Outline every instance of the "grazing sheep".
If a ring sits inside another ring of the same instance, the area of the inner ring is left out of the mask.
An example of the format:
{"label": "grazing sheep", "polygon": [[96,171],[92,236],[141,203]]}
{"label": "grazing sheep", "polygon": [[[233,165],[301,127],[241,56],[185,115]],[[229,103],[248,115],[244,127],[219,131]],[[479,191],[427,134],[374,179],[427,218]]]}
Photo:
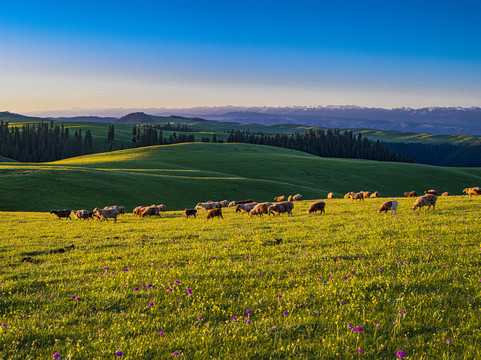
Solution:
{"label": "grazing sheep", "polygon": [[327,196],[327,199],[334,199],[334,193],[330,192]]}
{"label": "grazing sheep", "polygon": [[108,207],[104,207],[104,209],[117,209],[118,212],[120,214],[118,215],[125,214],[125,208],[122,206],[106,206]]}
{"label": "grazing sheep", "polygon": [[437,192],[438,191],[434,190],[430,189],[432,190],[428,190],[424,192],[426,195],[429,194],[436,195],[437,197]]}
{"label": "grazing sheep", "polygon": [[362,192],[358,192],[360,193],[355,193],[350,195],[350,197],[353,201],[355,200],[364,201],[364,196]]}
{"label": "grazing sheep", "polygon": [[160,210],[158,206],[156,205],[152,205],[148,207],[144,207],[141,211],[140,215],[141,217],[152,216],[160,216]]}
{"label": "grazing sheep", "polygon": [[288,201],[292,202],[293,200],[294,202],[293,197],[292,195],[291,195],[288,196]]}
{"label": "grazing sheep", "polygon": [[53,210],[49,213],[52,214],[52,213],[55,214],[61,221],[61,218],[67,218],[71,220],[73,220],[70,218],[71,210],[64,209],[62,210]]}
{"label": "grazing sheep", "polygon": [[108,221],[108,218],[113,218],[115,223],[118,215],[118,210],[116,209],[100,209],[96,208],[92,211],[95,213],[99,216],[101,220],[106,219],[104,220]]}
{"label": "grazing sheep", "polygon": [[352,195],[356,195],[355,194],[354,192],[348,192],[350,193],[346,193],[344,196],[344,199],[350,199]]}
{"label": "grazing sheep", "polygon": [[265,203],[260,203],[254,206],[254,208],[249,212],[249,216],[251,217],[254,215],[258,215],[262,216],[262,214],[268,214],[268,210],[271,205],[273,205],[272,203],[268,202],[263,202]]}
{"label": "grazing sheep", "polygon": [[228,206],[230,202],[228,200],[224,200],[220,202],[221,207],[228,207]]}
{"label": "grazing sheep", "polygon": [[236,213],[239,212],[249,213],[257,204],[257,202],[253,202],[253,203],[242,204],[238,204],[235,208]]}
{"label": "grazing sheep", "polygon": [[394,200],[390,200],[392,201],[387,201],[382,204],[378,211],[378,213],[384,212],[391,211],[391,215],[394,211],[394,214],[397,214],[398,202]]}
{"label": "grazing sheep", "polygon": [[237,201],[236,200],[235,205],[244,204],[253,203],[253,200],[252,199],[249,199],[245,200]]}
{"label": "grazing sheep", "polygon": [[196,217],[197,210],[195,209],[186,209],[184,210],[184,214],[188,219],[190,215],[191,216],[194,216],[195,219]]}
{"label": "grazing sheep", "polygon": [[274,200],[275,201],[280,202],[287,201],[287,198],[284,196],[277,196],[279,197],[275,197]]}
{"label": "grazing sheep", "polygon": [[325,202],[320,201],[321,202],[312,203],[308,210],[308,215],[312,214],[310,213],[315,213],[318,211],[320,211],[320,215],[321,214],[325,213]]}
{"label": "grazing sheep", "polygon": [[442,196],[449,196],[449,192],[446,192],[442,193],[441,197]]}
{"label": "grazing sheep", "polygon": [[369,198],[371,197],[371,193],[368,191],[360,191],[363,195],[364,199]]}
{"label": "grazing sheep", "polygon": [[93,219],[99,219],[96,214],[93,213],[95,212],[89,211],[88,214],[88,219],[92,218]]}
{"label": "grazing sheep", "polygon": [[297,194],[293,196],[292,199],[294,201],[300,201],[302,200],[302,196],[301,194]]}
{"label": "grazing sheep", "polygon": [[418,198],[415,203],[413,209],[413,213],[415,212],[416,208],[421,208],[425,206],[428,206],[427,211],[432,206],[434,211],[435,209],[435,205],[437,200],[437,196],[433,194],[428,194]]}
{"label": "grazing sheep", "polygon": [[212,209],[208,212],[207,217],[206,219],[210,219],[216,217],[217,215],[217,218],[221,218],[223,219],[222,213],[222,209],[220,208],[215,208],[217,209]]}
{"label": "grazing sheep", "polygon": [[379,198],[379,192],[375,191],[377,192],[372,193],[370,197],[371,198]]}
{"label": "grazing sheep", "polygon": [[212,202],[208,202],[206,203],[198,203],[195,208],[195,209],[199,210],[202,209],[207,210],[214,209],[216,208],[216,204]]}
{"label": "grazing sheep", "polygon": [[481,195],[481,188],[477,187],[473,187],[475,188],[465,188],[463,191],[463,193],[467,193],[466,194],[471,196],[476,195],[474,196]]}
{"label": "grazing sheep", "polygon": [[80,220],[81,219],[85,220],[89,218],[89,211],[85,210],[79,210],[75,211],[72,211],[73,216]]}
{"label": "grazing sheep", "polygon": [[234,201],[233,201],[229,203],[228,207],[235,207],[236,206],[236,202]]}
{"label": "grazing sheep", "polygon": [[285,202],[280,202],[272,205],[268,207],[268,215],[270,216],[271,213],[277,213],[278,217],[282,213],[286,213],[289,215],[287,216],[292,216],[292,211],[294,207],[294,203],[287,201],[283,201]]}
{"label": "grazing sheep", "polygon": [[404,195],[408,197],[417,197],[417,195],[416,191],[412,191],[410,192],[405,192]]}

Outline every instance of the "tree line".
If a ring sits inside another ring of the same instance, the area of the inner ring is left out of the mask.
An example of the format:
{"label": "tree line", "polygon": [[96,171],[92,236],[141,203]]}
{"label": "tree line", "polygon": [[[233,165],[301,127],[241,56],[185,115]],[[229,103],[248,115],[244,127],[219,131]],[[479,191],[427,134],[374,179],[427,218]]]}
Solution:
{"label": "tree line", "polygon": [[163,137],[163,131],[161,130],[157,131],[155,127],[150,125],[143,125],[142,127],[134,126],[132,130],[132,142],[134,147],[138,147],[160,145],[164,145],[180,143],[189,142],[195,142],[195,136],[192,134],[179,133],[179,135],[175,132],[168,137]]}
{"label": "tree line", "polygon": [[324,157],[349,158],[366,159],[380,161],[411,162],[411,160],[392,151],[380,144],[379,140],[373,143],[359,133],[356,137],[352,132],[348,130],[341,134],[340,129],[328,129],[326,131],[319,129],[315,131],[311,129],[303,134],[296,133],[291,135],[275,133],[274,135],[259,134],[249,134],[239,131],[231,132],[226,142],[236,142],[275,146],[297,150]]}
{"label": "tree line", "polygon": [[90,130],[86,130],[84,137],[81,129],[75,132],[73,136],[70,135],[69,129],[62,126],[55,125],[51,121],[49,125],[43,122],[39,124],[24,124],[21,128],[17,126],[9,127],[9,123],[0,121],[0,155],[5,157],[24,162],[42,162],[53,161],[76,156],[88,154],[92,152],[92,136]]}

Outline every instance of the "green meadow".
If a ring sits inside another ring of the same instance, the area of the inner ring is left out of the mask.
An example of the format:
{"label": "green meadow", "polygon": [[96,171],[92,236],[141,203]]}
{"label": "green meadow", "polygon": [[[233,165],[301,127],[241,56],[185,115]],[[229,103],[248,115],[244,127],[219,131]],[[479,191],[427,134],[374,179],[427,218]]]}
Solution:
{"label": "green meadow", "polygon": [[[404,356],[408,359],[480,359],[481,289],[479,198],[464,196],[439,197],[435,211],[412,212],[413,199],[399,198],[398,214],[378,214],[377,210],[384,199],[369,199],[363,202],[340,199],[326,200],[326,215],[307,215],[311,201],[296,202],[293,216],[251,218],[224,207],[224,219],[205,220],[205,211],[187,220],[180,211],[167,211],[158,218],[138,218],[131,214],[122,215],[117,222],[59,220],[47,212],[0,212],[0,359],[117,359],[207,359],[395,359]],[[90,161],[92,168],[119,167],[105,155],[102,162]]]}
{"label": "green meadow", "polygon": [[89,155],[48,163],[0,163],[0,211],[49,211],[53,209],[90,209],[112,205],[123,205],[130,213],[137,205],[166,204],[168,210],[181,210],[194,207],[198,202],[212,201],[254,199],[258,201],[272,201],[275,196],[301,193],[305,199],[325,198],[330,191],[340,198],[347,192],[365,190],[373,192],[378,191],[382,197],[393,196],[402,196],[404,192],[415,190],[420,194],[429,188],[459,196],[465,187],[478,186],[481,182],[481,168],[450,168],[413,164],[382,162],[363,160],[325,158],[287,149],[247,144],[188,143],[175,145],[147,147]]}

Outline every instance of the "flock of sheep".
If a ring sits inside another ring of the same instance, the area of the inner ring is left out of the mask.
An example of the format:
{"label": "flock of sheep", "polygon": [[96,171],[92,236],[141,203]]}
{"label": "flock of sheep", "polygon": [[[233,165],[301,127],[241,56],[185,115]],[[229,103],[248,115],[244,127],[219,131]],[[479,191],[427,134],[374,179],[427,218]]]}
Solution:
{"label": "flock of sheep", "polygon": [[[291,217],[294,206],[294,201],[298,201],[302,200],[302,194],[297,194],[289,197],[282,196],[278,196],[274,198],[275,203],[270,202],[256,203],[252,199],[232,202],[225,200],[218,202],[211,201],[203,203],[198,203],[194,209],[184,209],[184,215],[188,218],[191,216],[196,217],[198,210],[203,209],[207,211],[207,220],[215,217],[223,219],[222,210],[223,207],[235,207],[235,212],[247,213],[250,217],[254,216],[271,215],[271,214],[279,216],[284,213]],[[77,219],[91,219],[107,220],[112,217],[116,223],[118,215],[125,214],[125,208],[121,206],[108,206],[102,209],[96,208],[92,211],[82,210],[53,210],[49,213],[56,215],[60,219],[65,218],[71,220],[70,214]],[[427,190],[423,196],[418,197],[413,207],[413,213],[418,208],[427,207],[427,211],[432,206],[434,211],[438,195],[436,190]],[[137,206],[132,212],[139,217],[154,216],[160,216],[160,212],[166,211],[166,205]],[[348,199],[364,201],[365,198],[378,198],[380,193],[376,192],[361,191],[357,193],[353,192],[347,193],[343,198]],[[398,203],[395,199],[383,203],[379,209],[378,213],[390,211],[396,215]],[[325,213],[326,202],[320,201],[311,204],[308,210],[308,214],[320,212],[320,214]],[[465,188],[462,192],[470,196],[477,195],[481,195],[481,187]],[[405,196],[412,197],[417,197],[417,193],[414,191],[404,193]],[[335,194],[329,193],[327,199],[333,199]],[[441,196],[449,196],[449,193],[445,192]]]}

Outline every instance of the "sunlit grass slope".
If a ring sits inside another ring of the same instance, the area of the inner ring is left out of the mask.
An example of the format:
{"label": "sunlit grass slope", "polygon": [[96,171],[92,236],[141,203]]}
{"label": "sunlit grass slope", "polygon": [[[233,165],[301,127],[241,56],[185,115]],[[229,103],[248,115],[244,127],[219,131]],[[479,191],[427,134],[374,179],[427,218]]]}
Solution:
{"label": "sunlit grass slope", "polygon": [[195,219],[185,219],[180,212],[165,212],[158,218],[139,218],[127,213],[114,222],[59,220],[49,213],[0,212],[0,358],[12,360],[51,359],[58,354],[60,359],[93,360],[120,359],[349,359],[392,360],[403,354],[409,359],[449,359],[464,360],[481,358],[481,283],[479,198],[465,196],[439,197],[435,211],[411,213],[413,199],[399,198],[398,215],[378,214],[377,209],[385,199],[370,199],[364,202],[339,199],[327,200],[325,216],[306,215],[310,201],[296,202],[292,216],[252,218],[236,213],[233,208],[224,209],[224,219],[205,220],[205,210]]}
{"label": "sunlit grass slope", "polygon": [[42,164],[4,163],[0,164],[0,210],[46,211],[55,208],[91,209],[108,205],[124,205],[131,211],[135,206],[165,203],[170,210],[192,207],[200,201],[240,200],[250,198],[259,201],[271,201],[274,196],[300,193],[306,198],[325,198],[330,191],[340,196],[349,191],[367,190],[380,192],[382,196],[400,196],[406,191],[416,190],[419,194],[429,188],[461,195],[463,187],[481,185],[481,168],[447,168],[413,164],[391,163],[346,159],[323,158],[287,149],[246,144],[217,144],[191,143],[177,145],[148,147],[91,155]]}

